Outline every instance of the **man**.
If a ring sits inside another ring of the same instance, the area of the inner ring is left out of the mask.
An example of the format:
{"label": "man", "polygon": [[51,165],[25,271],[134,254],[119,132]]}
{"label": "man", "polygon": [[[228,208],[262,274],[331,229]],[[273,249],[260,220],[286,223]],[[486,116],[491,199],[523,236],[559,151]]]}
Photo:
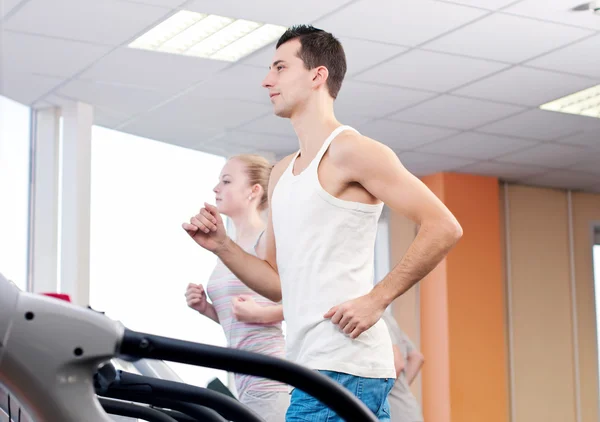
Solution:
{"label": "man", "polygon": [[392,341],[397,373],[397,379],[388,397],[390,408],[391,422],[423,422],[423,418],[421,408],[416,398],[410,390],[410,386],[420,371],[424,361],[424,357],[400,328],[389,309],[381,316],[388,328]]}
{"label": "man", "polygon": [[[227,237],[222,221],[215,207],[208,204],[183,227],[200,246],[215,253],[221,261],[249,287],[273,301],[282,300],[287,328],[287,357],[292,361],[323,373],[348,388],[383,421],[390,421],[387,397],[395,378],[391,340],[381,316],[391,302],[409,289],[438,265],[463,234],[459,223],[439,199],[417,178],[407,171],[390,148],[341,124],[335,119],[333,103],[340,89],[346,72],[345,54],[339,41],[329,33],[309,26],[297,26],[286,31],[278,41],[272,64],[263,84],[268,91],[276,116],[290,119],[299,141],[299,151],[283,159],[273,167],[269,184],[269,219],[265,237],[264,261],[246,253]],[[384,202],[394,211],[415,221],[421,228],[404,258],[376,287],[372,288],[373,254],[377,224]],[[286,421],[333,421],[341,419],[320,402],[296,389],[292,394]]]}

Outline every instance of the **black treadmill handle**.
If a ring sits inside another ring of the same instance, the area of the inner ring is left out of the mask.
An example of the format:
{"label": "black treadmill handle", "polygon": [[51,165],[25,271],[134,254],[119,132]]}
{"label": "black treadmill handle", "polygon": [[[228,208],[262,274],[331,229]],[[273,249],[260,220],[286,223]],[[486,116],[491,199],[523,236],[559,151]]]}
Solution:
{"label": "black treadmill handle", "polygon": [[[178,422],[198,422],[199,420],[191,417],[182,412],[171,410],[166,409],[152,405],[151,407],[156,409],[170,416]],[[201,422],[205,422],[205,419],[202,419]]]}
{"label": "black treadmill handle", "polygon": [[106,413],[140,419],[149,422],[176,422],[178,421],[167,414],[155,409],[140,405],[106,398],[98,397],[100,403]]}
{"label": "black treadmill handle", "polygon": [[183,383],[134,374],[124,371],[118,371],[118,378],[109,386],[114,389],[125,389],[131,391],[149,391],[156,396],[163,398],[182,401],[196,404],[210,408],[217,412],[226,419],[253,422],[265,422],[262,418],[252,410],[235,399],[214,391],[204,388]]}
{"label": "black treadmill handle", "polygon": [[126,329],[121,343],[118,352],[133,357],[170,361],[222,370],[272,379],[288,384],[314,397],[330,408],[346,421],[378,422],[378,419],[369,408],[348,390],[330,378],[322,374],[286,360],[232,348],[219,347],[137,332]]}
{"label": "black treadmill handle", "polygon": [[[189,417],[188,419],[181,419],[183,422],[227,422],[225,418],[205,407],[189,403],[157,397],[151,393],[143,392],[133,392],[125,390],[109,390],[97,394],[100,396],[133,402],[144,403],[181,412]],[[176,421],[179,419],[175,417]]]}

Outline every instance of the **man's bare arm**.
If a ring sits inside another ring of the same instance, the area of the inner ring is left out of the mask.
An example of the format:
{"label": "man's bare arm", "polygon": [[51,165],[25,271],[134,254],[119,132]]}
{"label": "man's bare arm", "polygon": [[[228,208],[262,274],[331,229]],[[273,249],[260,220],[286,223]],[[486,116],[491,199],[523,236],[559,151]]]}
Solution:
{"label": "man's bare arm", "polygon": [[251,289],[261,295],[273,301],[277,302],[281,300],[281,288],[278,274],[275,270],[268,262],[253,255],[249,254],[229,238],[227,238],[226,242],[219,250],[215,252],[220,259],[230,270],[235,275],[245,284]]}
{"label": "man's bare arm", "polygon": [[342,165],[349,179],[358,182],[372,195],[389,206],[391,210],[412,220],[420,227],[417,235],[401,261],[373,290],[373,296],[381,300],[385,307],[423,278],[439,264],[462,236],[462,228],[454,216],[442,202],[428,187],[403,166],[397,156],[389,147],[366,137],[355,135],[346,142],[340,143],[337,160]]}
{"label": "man's bare arm", "polygon": [[273,191],[281,175],[289,163],[289,157],[275,165],[271,172],[268,195],[269,207],[269,212],[267,226],[261,245],[260,258],[247,253],[228,237],[222,247],[215,251],[216,254],[227,267],[245,284],[251,289],[274,302],[279,302],[281,298],[281,285],[276,263],[276,247],[271,214],[271,200]]}

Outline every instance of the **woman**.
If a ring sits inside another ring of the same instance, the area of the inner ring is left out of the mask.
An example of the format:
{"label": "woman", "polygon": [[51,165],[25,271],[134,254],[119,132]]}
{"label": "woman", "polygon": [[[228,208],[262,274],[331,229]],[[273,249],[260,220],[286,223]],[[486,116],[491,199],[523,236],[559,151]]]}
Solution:
{"label": "woman", "polygon": [[[282,306],[274,303],[251,290],[240,281],[219,259],[207,283],[207,293],[201,285],[190,284],[187,289],[186,296],[188,306],[221,325],[227,338],[228,346],[284,359],[285,345],[282,325],[283,315]],[[222,169],[218,183],[214,188],[217,210],[231,219],[235,228],[236,243],[248,252],[261,257],[264,248],[262,235],[266,227],[266,223],[261,215],[267,206],[268,196],[268,182],[272,165],[265,159],[259,155],[245,154],[230,158]],[[241,402],[251,408],[268,422],[285,421],[285,415],[289,402],[289,387],[285,384],[275,381],[242,374],[235,374],[235,386]]]}

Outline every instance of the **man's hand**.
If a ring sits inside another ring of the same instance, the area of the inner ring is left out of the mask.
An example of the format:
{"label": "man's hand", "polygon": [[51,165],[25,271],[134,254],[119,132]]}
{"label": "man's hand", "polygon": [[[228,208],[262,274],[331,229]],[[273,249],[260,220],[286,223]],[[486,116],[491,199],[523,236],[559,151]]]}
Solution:
{"label": "man's hand", "polygon": [[198,214],[192,217],[189,223],[182,223],[183,229],[189,234],[191,238],[203,248],[215,253],[224,246],[227,239],[226,231],[220,214],[215,206],[205,203],[205,207],[201,208]]}
{"label": "man's hand", "polygon": [[240,295],[233,298],[232,299],[233,314],[236,319],[241,322],[252,323],[260,323],[261,319],[262,312],[264,311],[263,307],[258,304],[250,295]]}
{"label": "man's hand", "polygon": [[204,315],[208,309],[209,303],[207,299],[206,294],[202,285],[198,283],[198,285],[190,283],[187,288],[185,295],[188,306],[193,309]]}
{"label": "man's hand", "polygon": [[331,320],[331,322],[339,326],[342,331],[354,339],[374,325],[381,317],[386,307],[379,301],[374,298],[371,294],[367,294],[356,299],[354,299],[333,307],[323,316]]}

